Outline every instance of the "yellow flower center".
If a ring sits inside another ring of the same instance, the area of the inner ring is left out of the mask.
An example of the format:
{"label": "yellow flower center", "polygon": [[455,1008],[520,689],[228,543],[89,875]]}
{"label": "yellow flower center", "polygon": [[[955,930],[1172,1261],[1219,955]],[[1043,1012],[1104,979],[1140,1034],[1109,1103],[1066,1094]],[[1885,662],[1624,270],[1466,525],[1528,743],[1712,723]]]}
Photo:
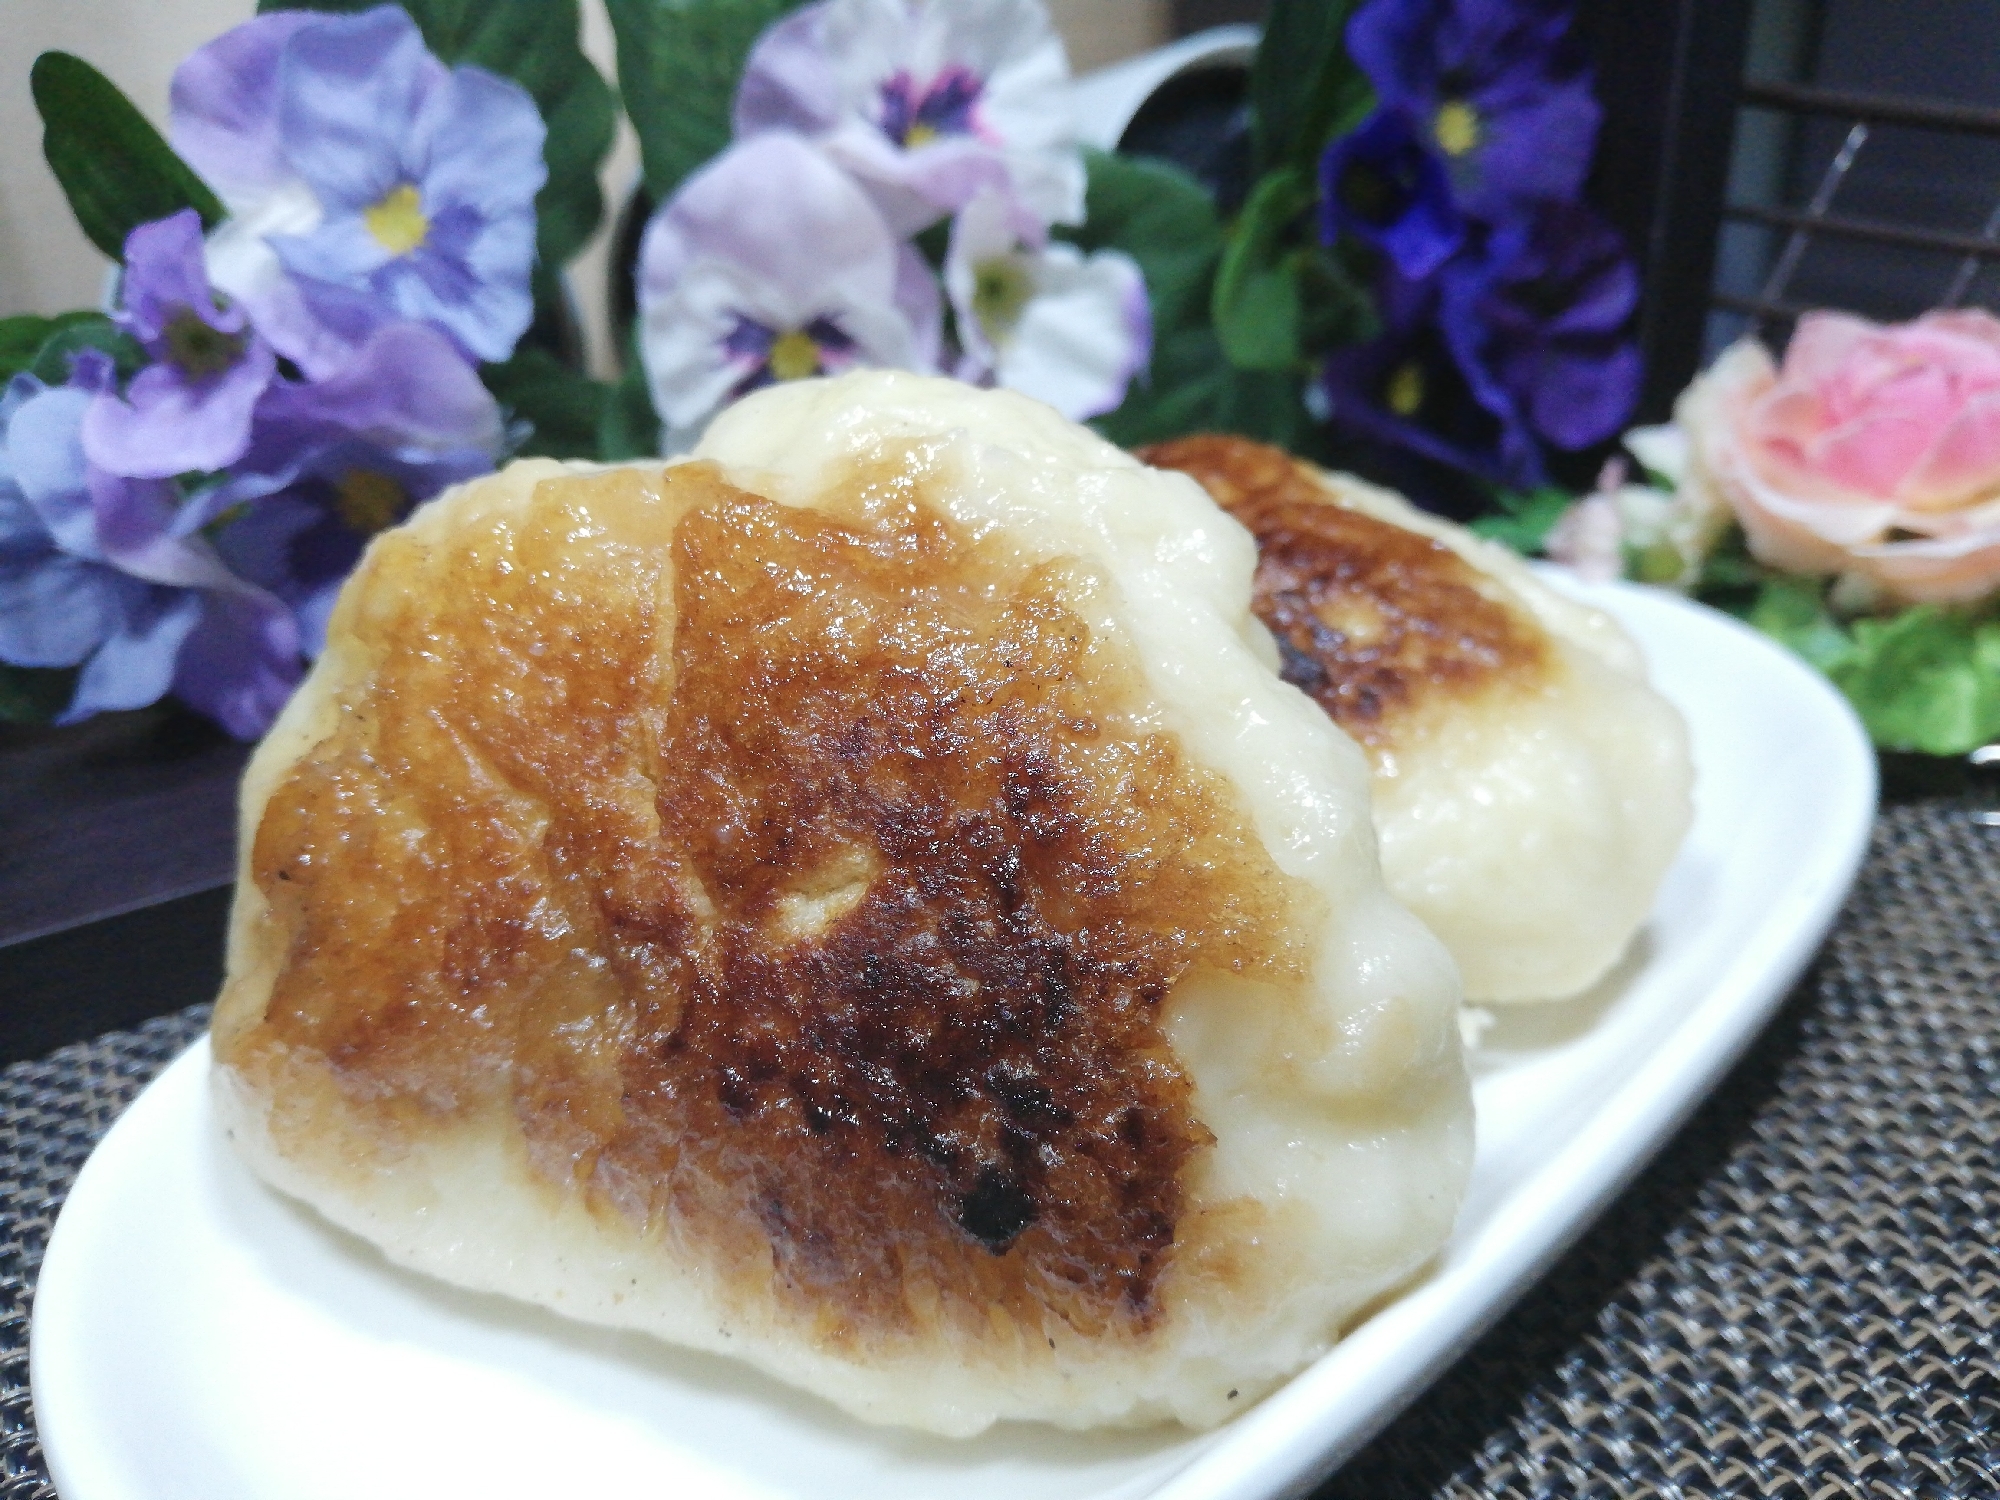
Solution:
{"label": "yellow flower center", "polygon": [[1414,416],[1422,405],[1425,393],[1425,384],[1421,369],[1414,363],[1406,363],[1394,371],[1387,384],[1385,398],[1389,409],[1398,416],[1408,418]]}
{"label": "yellow flower center", "polygon": [[428,222],[423,213],[418,189],[411,183],[403,183],[363,212],[364,223],[375,239],[393,256],[403,256],[421,246],[427,237]]}
{"label": "yellow flower center", "polygon": [[357,469],[348,472],[339,482],[336,492],[337,507],[342,520],[352,530],[364,536],[370,536],[391,526],[398,520],[408,502],[408,494],[394,479],[377,471]]}
{"label": "yellow flower center", "polygon": [[994,343],[1003,343],[1012,331],[1034,291],[1031,275],[1020,259],[1014,256],[1000,256],[980,263],[975,269],[972,306],[981,326]]}
{"label": "yellow flower center", "polygon": [[768,362],[773,377],[779,381],[788,381],[810,377],[818,373],[822,367],[819,347],[811,335],[796,329],[777,338],[771,346]]}
{"label": "yellow flower center", "polygon": [[1482,136],[1482,123],[1476,110],[1467,100],[1447,100],[1438,110],[1434,123],[1434,138],[1441,149],[1450,156],[1462,156],[1477,148]]}
{"label": "yellow flower center", "polygon": [[906,149],[915,149],[938,139],[940,132],[933,126],[927,123],[918,122],[911,125],[904,137],[903,144]]}

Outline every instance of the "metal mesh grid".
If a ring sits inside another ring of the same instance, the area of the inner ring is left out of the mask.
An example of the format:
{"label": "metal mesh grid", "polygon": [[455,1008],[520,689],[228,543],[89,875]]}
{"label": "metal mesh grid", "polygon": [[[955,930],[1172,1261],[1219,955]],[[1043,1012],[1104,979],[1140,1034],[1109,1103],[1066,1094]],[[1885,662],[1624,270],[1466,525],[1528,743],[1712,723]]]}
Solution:
{"label": "metal mesh grid", "polygon": [[[1886,810],[1862,876],[1819,963],[1751,1053],[1657,1161],[1536,1289],[1410,1410],[1318,1492],[1317,1500],[1393,1500],[1397,1497],[1992,1496],[2000,1493],[2000,947],[2000,829],[1977,825],[1963,806],[1930,802]],[[0,1500],[52,1497],[33,1432],[25,1359],[30,1290],[57,1206],[89,1150],[125,1103],[203,1028],[206,1010],[197,1007],[0,1073]]]}

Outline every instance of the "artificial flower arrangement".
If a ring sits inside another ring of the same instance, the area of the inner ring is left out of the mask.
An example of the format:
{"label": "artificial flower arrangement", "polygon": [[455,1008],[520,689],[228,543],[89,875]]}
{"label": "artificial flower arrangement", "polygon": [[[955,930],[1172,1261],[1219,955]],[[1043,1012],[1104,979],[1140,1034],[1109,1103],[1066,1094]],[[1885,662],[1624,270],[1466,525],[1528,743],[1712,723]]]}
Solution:
{"label": "artificial flower arrangement", "polygon": [[1626,576],[1675,588],[1740,616],[1823,670],[1853,703],[1878,747],[1957,756],[2000,739],[2000,320],[1981,310],[1933,312],[1907,324],[1884,327],[1838,312],[1809,313],[1800,320],[1779,363],[1752,337],[1730,346],[1679,399],[1671,426],[1637,429],[1625,438],[1645,482],[1627,483],[1625,466],[1613,459],[1596,493],[1573,503],[1552,493],[1525,505],[1495,528],[1594,577]]}
{"label": "artificial flower arrangement", "polygon": [[[1251,74],[1244,181],[1204,185],[1170,163],[1078,148],[1064,51],[1039,0],[607,0],[618,43],[618,94],[581,54],[575,0],[263,2],[258,16],[195,52],[176,72],[164,138],[84,60],[46,53],[33,70],[46,154],[87,234],[120,265],[105,311],[0,321],[0,716],[68,720],[175,696],[245,739],[263,731],[322,643],[330,602],[368,537],[448,485],[521,453],[616,459],[680,450],[726,403],[766,383],[867,364],[918,369],[1026,391],[1127,445],[1225,429],[1396,481],[1406,460],[1522,491],[1546,481],[1551,453],[1590,449],[1623,429],[1637,391],[1636,275],[1616,235],[1580,202],[1600,116],[1563,0],[1276,0]],[[639,135],[649,216],[636,248],[622,378],[590,380],[567,357],[563,269],[603,219],[596,179],[621,103]]]}

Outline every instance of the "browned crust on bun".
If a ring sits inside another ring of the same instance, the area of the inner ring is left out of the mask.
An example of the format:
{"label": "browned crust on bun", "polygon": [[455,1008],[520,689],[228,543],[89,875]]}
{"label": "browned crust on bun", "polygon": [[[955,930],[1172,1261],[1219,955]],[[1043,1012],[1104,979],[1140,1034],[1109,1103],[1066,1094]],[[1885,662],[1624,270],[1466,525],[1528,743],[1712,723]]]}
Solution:
{"label": "browned crust on bun", "polygon": [[1231,435],[1203,433],[1138,450],[1145,463],[1187,473],[1252,533],[1259,549],[1252,608],[1277,641],[1283,677],[1313,698],[1342,728],[1371,750],[1395,745],[1429,709],[1503,687],[1532,688],[1554,668],[1546,631],[1446,543],[1340,504],[1314,469],[1276,447]]}
{"label": "browned crust on bun", "polygon": [[[902,481],[858,473],[846,494],[806,510],[737,489],[706,463],[546,481],[535,507],[436,535],[385,534],[344,596],[338,626],[376,665],[340,699],[336,727],[278,785],[254,834],[249,873],[266,905],[258,945],[282,956],[257,1019],[218,1035],[221,1063],[273,1088],[309,1058],[389,1155],[470,1119],[512,1116],[539,1176],[707,1266],[746,1306],[776,1303],[822,1348],[865,1348],[989,1320],[1105,1338],[1142,1338],[1159,1315],[1159,1279],[1191,1238],[1183,1219],[1188,1174],[1212,1141],[1162,1027],[1161,1000],[1194,967],[1296,986],[1311,962],[1294,937],[1306,898],[1251,835],[1230,783],[1188,759],[1175,735],[1139,722],[1140,667],[1084,621],[1070,568],[987,546]],[[316,1125],[273,1114],[281,1151],[310,1159]]]}

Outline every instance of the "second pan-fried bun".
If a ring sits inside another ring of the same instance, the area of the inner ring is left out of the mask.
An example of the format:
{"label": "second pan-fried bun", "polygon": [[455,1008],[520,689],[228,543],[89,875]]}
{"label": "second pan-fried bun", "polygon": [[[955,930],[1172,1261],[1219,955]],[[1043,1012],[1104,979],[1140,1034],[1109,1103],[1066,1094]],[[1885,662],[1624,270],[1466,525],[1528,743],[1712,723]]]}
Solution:
{"label": "second pan-fried bun", "polygon": [[1351,477],[1317,471],[1277,449],[1231,436],[1182,438],[1149,451],[1150,462],[1195,476],[1259,541],[1256,610],[1278,642],[1284,673],[1366,748],[1373,764],[1383,866],[1391,888],[1445,940],[1460,964],[1469,1000],[1508,1001],[1567,997],[1602,977],[1628,948],[1691,821],[1691,764],[1685,728],[1676,710],[1648,685],[1640,654],[1610,617],[1558,595],[1505,550]]}
{"label": "second pan-fried bun", "polygon": [[1256,655],[1250,539],[1183,476],[1156,473],[1029,401],[947,382],[878,374],[773,388],[726,412],[690,463],[594,471],[532,461],[456,490],[374,543],[336,609],[327,651],[250,767],[228,980],[215,1023],[219,1107],[257,1169],[407,1266],[754,1363],[867,1419],[966,1434],[1006,1417],[1079,1425],[1224,1418],[1326,1348],[1358,1310],[1418,1270],[1446,1237],[1470,1165],[1470,1112],[1449,957],[1379,881],[1362,755]]}

